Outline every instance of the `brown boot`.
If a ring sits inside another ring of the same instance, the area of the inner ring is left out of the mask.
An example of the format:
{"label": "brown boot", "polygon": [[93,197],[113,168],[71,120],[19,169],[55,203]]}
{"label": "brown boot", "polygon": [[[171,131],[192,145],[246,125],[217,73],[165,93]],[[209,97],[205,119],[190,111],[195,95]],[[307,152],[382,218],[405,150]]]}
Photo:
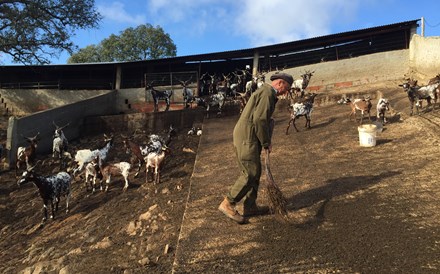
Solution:
{"label": "brown boot", "polygon": [[238,223],[241,224],[245,223],[245,219],[241,216],[235,208],[234,205],[229,202],[227,198],[225,198],[218,208],[218,209],[228,217]]}
{"label": "brown boot", "polygon": [[259,207],[254,203],[250,205],[244,204],[243,209],[243,216],[248,217],[253,216],[264,215],[269,213],[269,208],[267,207]]}

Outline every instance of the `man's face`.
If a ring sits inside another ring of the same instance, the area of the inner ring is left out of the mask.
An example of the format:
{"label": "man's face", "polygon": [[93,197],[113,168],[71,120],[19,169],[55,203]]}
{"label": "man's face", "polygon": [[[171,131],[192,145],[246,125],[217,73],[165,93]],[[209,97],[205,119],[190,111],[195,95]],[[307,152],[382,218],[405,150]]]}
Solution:
{"label": "man's face", "polygon": [[291,89],[291,85],[286,81],[281,79],[280,84],[279,92],[283,95],[287,93],[287,91],[289,91]]}

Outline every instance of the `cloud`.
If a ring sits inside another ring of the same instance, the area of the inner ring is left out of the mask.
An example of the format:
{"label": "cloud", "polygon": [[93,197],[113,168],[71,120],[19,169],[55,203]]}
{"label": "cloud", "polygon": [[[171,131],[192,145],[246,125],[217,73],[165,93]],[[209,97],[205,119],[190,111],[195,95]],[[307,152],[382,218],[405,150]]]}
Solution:
{"label": "cloud", "polygon": [[325,35],[332,32],[332,24],[337,21],[345,18],[349,18],[355,13],[358,6],[358,1],[332,0],[333,1],[321,0],[274,0],[270,1],[250,0],[244,0],[243,9],[241,10],[242,16],[236,20],[236,25],[241,27],[236,32],[246,36],[250,40],[251,46],[259,46],[303,39]]}
{"label": "cloud", "polygon": [[109,5],[110,4],[101,5],[97,5],[98,12],[104,17],[104,20],[114,21],[118,23],[126,23],[131,24],[136,26],[146,23],[146,15],[134,15],[130,14],[126,11],[123,3],[117,2],[113,2]]}
{"label": "cloud", "polygon": [[239,1],[229,0],[218,1],[214,0],[150,0],[148,4],[148,10],[152,18],[166,30],[174,29],[178,27],[180,32],[184,32],[192,36],[202,36],[210,32],[218,32],[228,36],[247,40],[250,47],[286,42],[324,35],[332,33],[332,26],[339,22],[350,21],[356,15],[360,0],[265,0],[243,0]]}

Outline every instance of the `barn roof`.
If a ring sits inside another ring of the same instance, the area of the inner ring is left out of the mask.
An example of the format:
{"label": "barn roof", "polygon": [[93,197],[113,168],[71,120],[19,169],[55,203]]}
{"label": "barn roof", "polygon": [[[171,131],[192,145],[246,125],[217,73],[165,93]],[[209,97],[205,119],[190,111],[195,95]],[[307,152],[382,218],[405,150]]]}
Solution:
{"label": "barn roof", "polygon": [[75,64],[28,66],[0,66],[0,87],[4,88],[29,87],[35,88],[36,83],[40,87],[65,89],[80,88],[113,88],[115,83],[115,72],[118,66],[122,71],[123,79],[121,88],[137,87],[142,85],[143,76],[148,73],[167,73],[175,71],[195,71],[202,73],[207,71],[220,73],[233,71],[238,68],[243,68],[248,65],[252,66],[256,51],[260,57],[260,70],[273,70],[277,68],[294,67],[326,61],[336,60],[385,51],[407,49],[412,35],[417,29],[419,19],[403,22],[305,39],[289,42],[252,48],[210,53],[141,61],[129,62]]}

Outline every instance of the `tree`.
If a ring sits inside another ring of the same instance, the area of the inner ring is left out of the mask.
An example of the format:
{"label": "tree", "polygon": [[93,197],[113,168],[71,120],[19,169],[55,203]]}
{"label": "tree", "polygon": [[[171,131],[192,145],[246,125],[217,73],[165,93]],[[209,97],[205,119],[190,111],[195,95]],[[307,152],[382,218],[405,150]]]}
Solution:
{"label": "tree", "polygon": [[95,46],[93,45],[79,50],[68,59],[68,63],[101,62],[130,61],[136,61],[176,56],[176,46],[170,37],[160,26],[154,27],[150,24],[146,24],[133,28],[128,28],[121,32],[119,36],[113,35],[101,41],[99,45]]}
{"label": "tree", "polygon": [[71,38],[76,30],[80,29],[97,28],[102,16],[96,11],[93,0],[4,0],[0,4],[0,51],[7,55],[11,56],[14,63],[33,64],[46,64],[50,63],[50,59],[59,57],[61,52],[66,51],[72,54],[77,48],[71,40]]}

